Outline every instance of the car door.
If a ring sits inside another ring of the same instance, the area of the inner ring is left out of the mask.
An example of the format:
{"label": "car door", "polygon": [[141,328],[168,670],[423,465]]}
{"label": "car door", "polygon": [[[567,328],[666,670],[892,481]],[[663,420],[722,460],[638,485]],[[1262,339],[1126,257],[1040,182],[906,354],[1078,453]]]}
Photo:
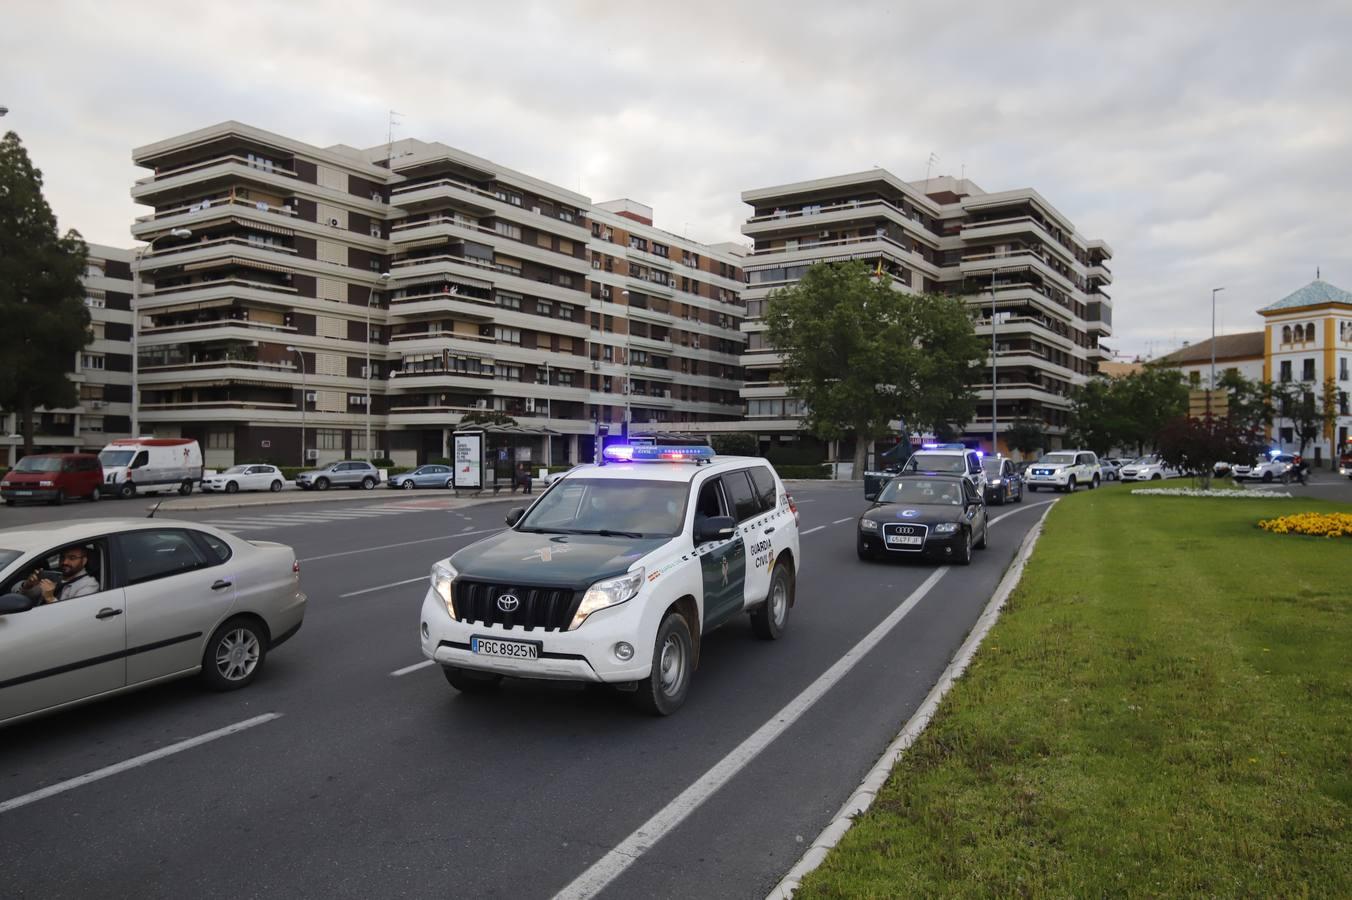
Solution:
{"label": "car door", "polygon": [[235,599],[235,573],[229,564],[222,564],[210,547],[191,530],[182,528],[156,528],[125,531],[116,537],[116,554],[124,579],[128,655],[126,677],[129,685],[185,671],[199,665],[205,640],[214,626],[227,615]]}
{"label": "car door", "polygon": [[755,604],[766,598],[769,591],[769,561],[773,550],[772,535],[765,532],[766,527],[773,529],[767,512],[763,509],[747,470],[739,470],[721,475],[726,497],[738,523],[738,530],[745,548],[745,578],[743,587],[744,604]]}
{"label": "car door", "polygon": [[[0,721],[115,690],[126,685],[126,623],[122,590],[108,587],[111,583],[106,573],[100,577],[102,589],[94,594],[37,606],[24,612],[0,616]],[[35,568],[48,568],[47,560],[55,550],[34,557],[15,570],[18,578]],[[107,558],[103,541],[91,542],[103,560]]]}
{"label": "car door", "polygon": [[[746,563],[745,544],[739,532],[730,539],[695,545],[695,554],[700,563],[704,601],[703,616],[703,630],[707,631],[736,615],[744,606],[744,586]],[[732,506],[727,498],[720,477],[706,479],[699,488],[695,508],[695,521],[718,516],[736,517]]]}
{"label": "car door", "polygon": [[984,491],[976,488],[968,483],[963,485],[965,509],[965,516],[974,541],[980,541],[985,537],[988,524],[987,508],[984,501]]}
{"label": "car door", "polygon": [[269,490],[275,471],[271,466],[251,466],[248,470],[248,489],[253,490]]}
{"label": "car door", "polygon": [[746,593],[748,602],[756,603],[768,596],[775,558],[788,546],[790,531],[783,520],[779,506],[779,493],[772,473],[768,466],[758,465],[746,470],[761,513],[744,526],[749,531],[748,574]]}

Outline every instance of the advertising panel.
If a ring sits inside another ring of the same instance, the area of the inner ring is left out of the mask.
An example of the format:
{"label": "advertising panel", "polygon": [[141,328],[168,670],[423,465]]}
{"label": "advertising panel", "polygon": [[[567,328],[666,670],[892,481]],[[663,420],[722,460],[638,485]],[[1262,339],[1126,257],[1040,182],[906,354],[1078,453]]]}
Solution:
{"label": "advertising panel", "polygon": [[483,432],[458,432],[453,435],[454,482],[457,489],[473,488],[477,489],[482,487],[483,447]]}

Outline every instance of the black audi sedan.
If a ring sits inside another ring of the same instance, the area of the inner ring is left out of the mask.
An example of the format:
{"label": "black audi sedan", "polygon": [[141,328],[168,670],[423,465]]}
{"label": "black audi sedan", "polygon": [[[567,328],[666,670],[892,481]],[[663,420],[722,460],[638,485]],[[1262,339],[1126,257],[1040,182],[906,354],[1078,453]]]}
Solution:
{"label": "black audi sedan", "polygon": [[959,475],[902,475],[889,480],[876,495],[866,493],[865,498],[874,502],[858,519],[857,552],[860,559],[925,559],[970,564],[973,548],[984,549],[988,544],[988,520],[986,506],[978,488],[968,479]]}

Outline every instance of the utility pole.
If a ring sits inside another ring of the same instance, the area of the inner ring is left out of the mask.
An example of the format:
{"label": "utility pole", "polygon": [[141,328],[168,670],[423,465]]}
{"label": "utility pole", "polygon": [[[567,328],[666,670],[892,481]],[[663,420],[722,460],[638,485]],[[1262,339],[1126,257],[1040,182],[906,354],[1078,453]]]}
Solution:
{"label": "utility pole", "polygon": [[998,404],[997,400],[998,384],[998,361],[996,335],[996,269],[993,268],[991,278],[991,343],[992,365],[991,381],[992,403],[992,456],[998,456]]}

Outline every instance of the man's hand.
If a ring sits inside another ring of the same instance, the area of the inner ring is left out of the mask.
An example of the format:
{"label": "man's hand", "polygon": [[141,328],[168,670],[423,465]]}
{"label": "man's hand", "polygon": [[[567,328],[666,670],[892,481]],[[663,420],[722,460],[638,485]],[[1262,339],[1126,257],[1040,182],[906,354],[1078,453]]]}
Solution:
{"label": "man's hand", "polygon": [[38,583],[40,576],[40,570],[35,569],[30,574],[22,583],[22,588],[31,588]]}
{"label": "man's hand", "polygon": [[56,601],[56,597],[55,592],[57,588],[57,584],[49,579],[43,579],[38,582],[44,603],[51,603]]}

